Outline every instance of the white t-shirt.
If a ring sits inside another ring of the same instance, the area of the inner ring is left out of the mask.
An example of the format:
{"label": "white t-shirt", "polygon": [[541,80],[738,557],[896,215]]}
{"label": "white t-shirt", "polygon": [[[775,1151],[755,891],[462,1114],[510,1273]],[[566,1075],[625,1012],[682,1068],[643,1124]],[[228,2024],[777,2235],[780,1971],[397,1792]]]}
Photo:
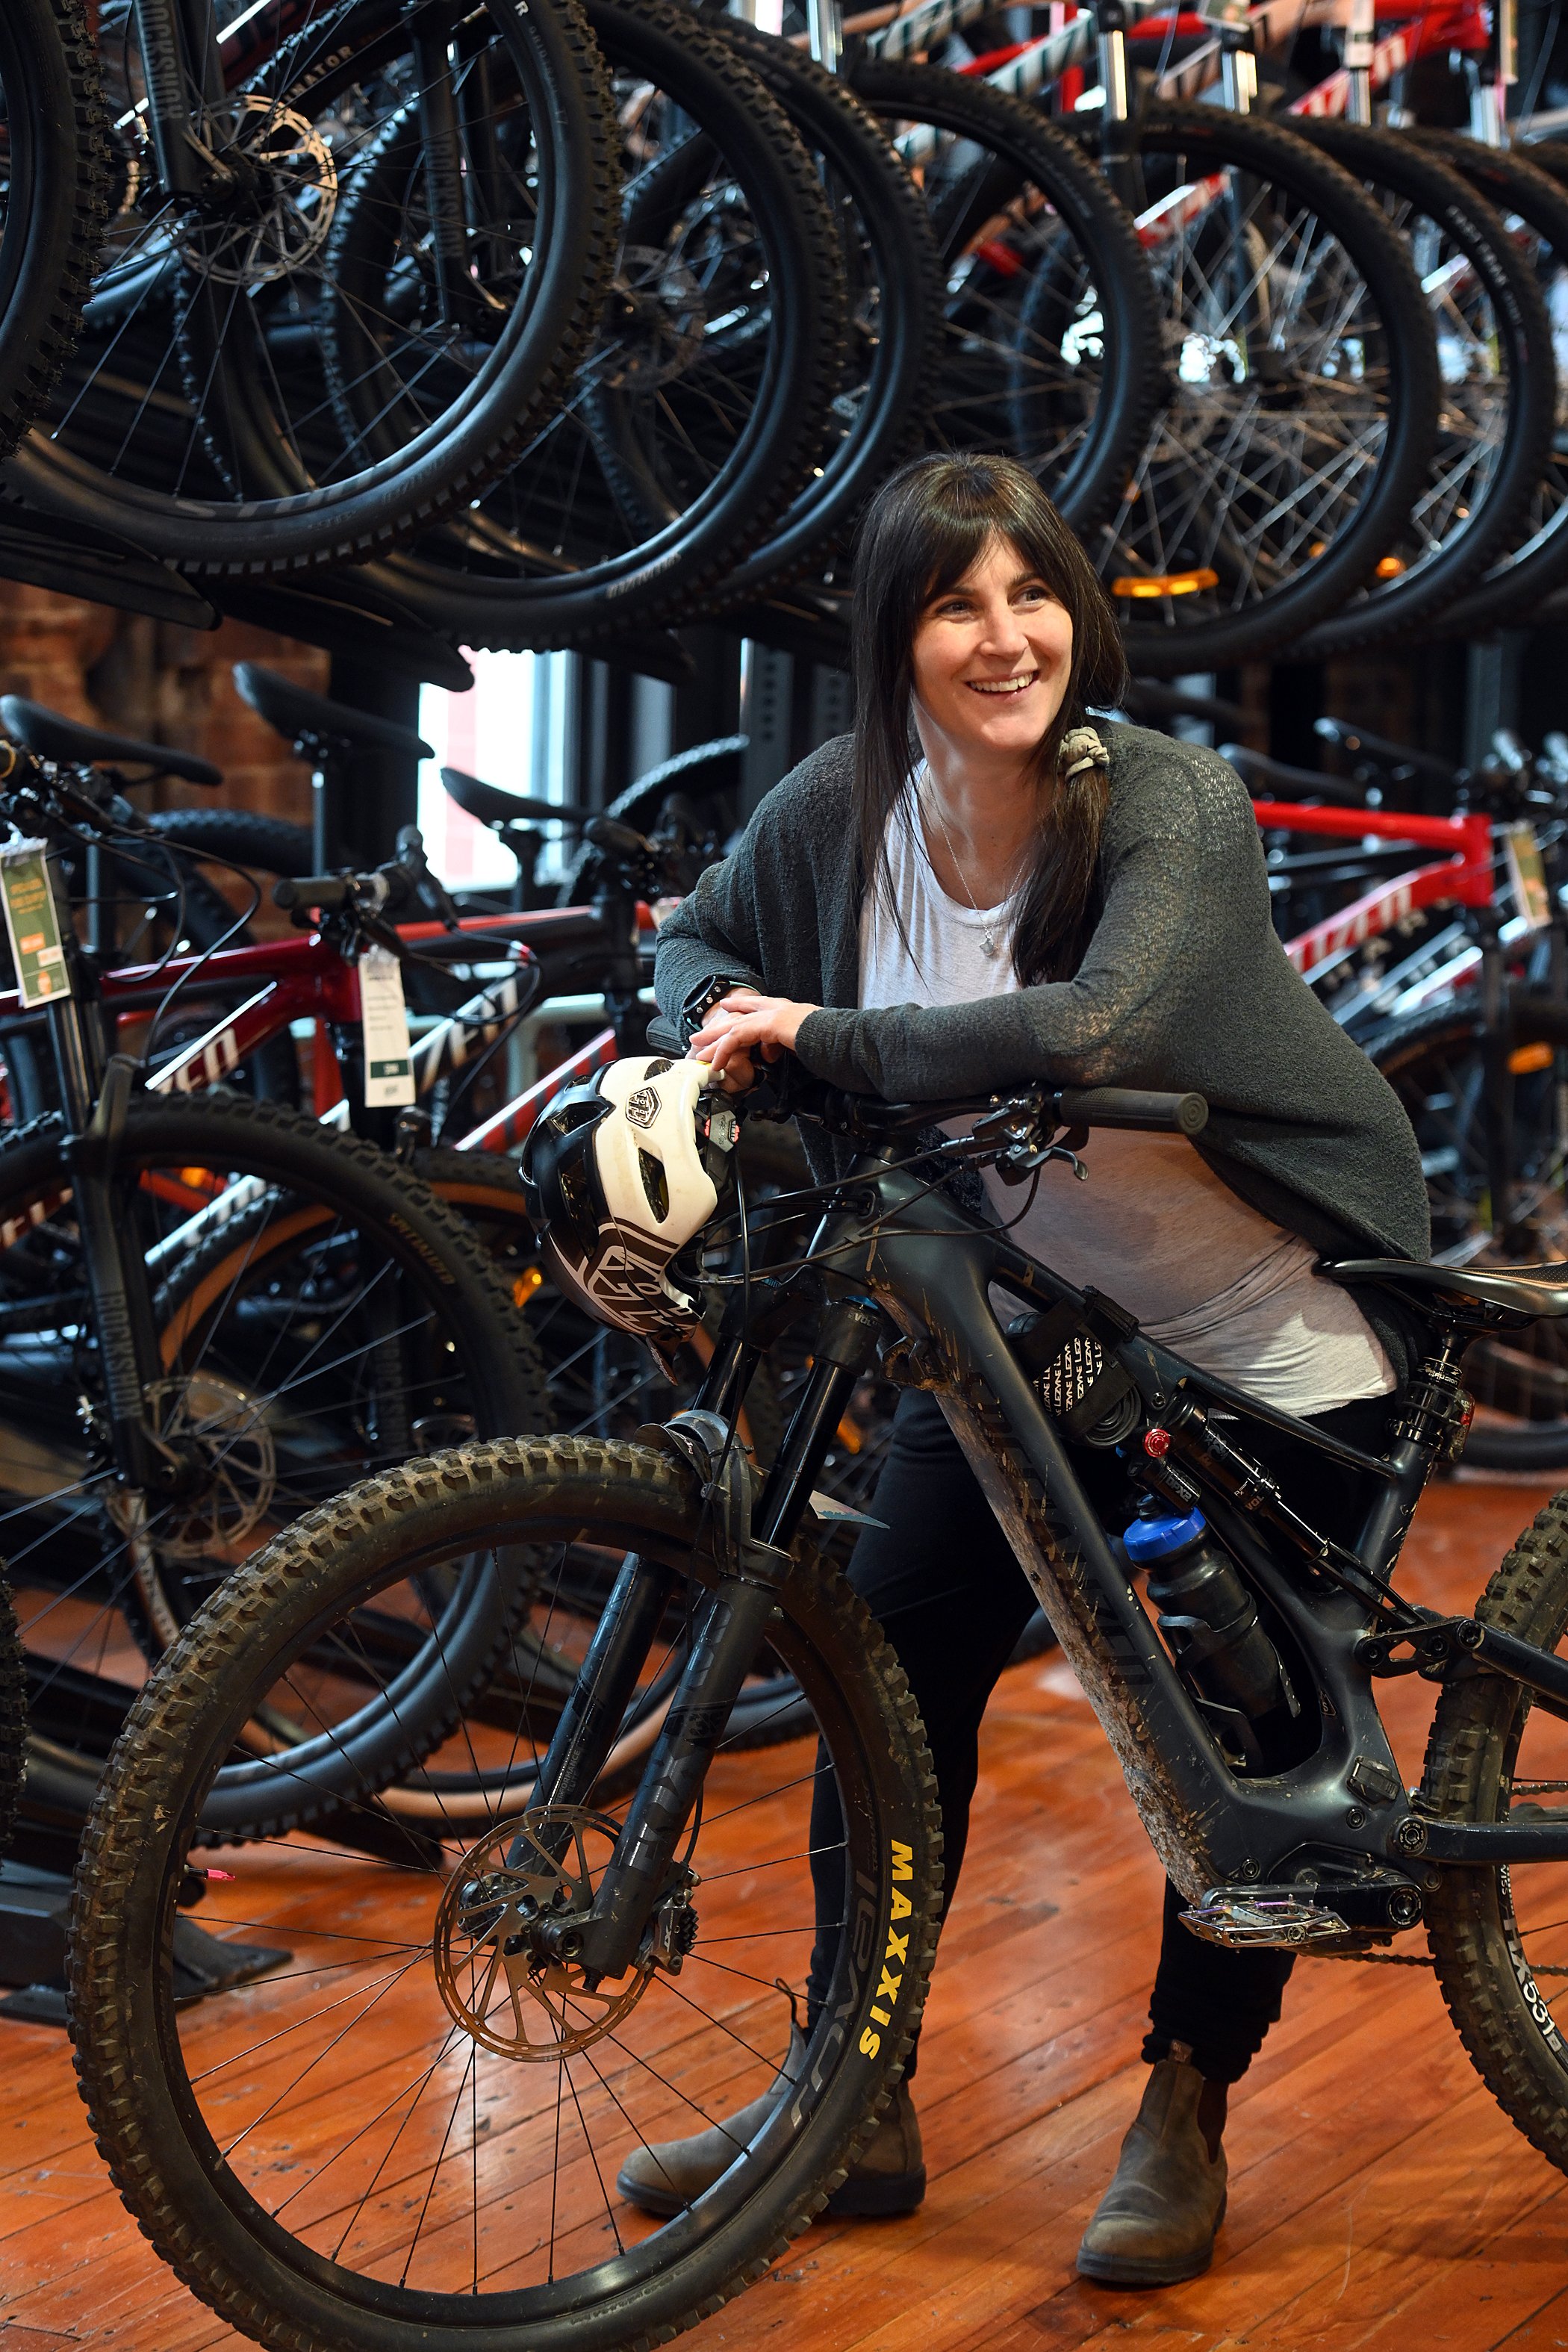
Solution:
{"label": "white t-shirt", "polygon": [[[1316,1252],[1232,1193],[1184,1138],[1094,1130],[1081,1157],[1089,1180],[1080,1182],[1064,1162],[1047,1163],[1030,1210],[1013,1229],[1012,1239],[1078,1287],[1096,1286],[1137,1317],[1149,1337],[1275,1407],[1303,1415],[1388,1392],[1396,1384],[1386,1354],[1360,1309],[1343,1289],[1313,1275]],[[1010,906],[978,911],[946,896],[931,869],[915,799],[923,769],[892,811],[888,832],[889,866],[903,937],[880,889],[868,890],[861,921],[859,1004],[939,1006],[1005,993],[1020,986],[1011,961]],[[983,1181],[1000,1223],[1016,1217],[1027,1191],[1004,1185],[994,1170],[985,1170]]]}

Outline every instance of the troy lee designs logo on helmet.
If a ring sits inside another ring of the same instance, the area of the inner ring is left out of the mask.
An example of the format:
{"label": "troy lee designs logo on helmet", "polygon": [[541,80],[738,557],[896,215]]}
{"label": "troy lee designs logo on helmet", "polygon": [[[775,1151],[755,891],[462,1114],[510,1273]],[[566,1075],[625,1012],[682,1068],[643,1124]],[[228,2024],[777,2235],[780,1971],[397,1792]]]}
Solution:
{"label": "troy lee designs logo on helmet", "polygon": [[628,1095],[625,1107],[625,1116],[629,1123],[642,1129],[647,1129],[655,1124],[659,1111],[659,1097],[651,1086],[639,1086]]}

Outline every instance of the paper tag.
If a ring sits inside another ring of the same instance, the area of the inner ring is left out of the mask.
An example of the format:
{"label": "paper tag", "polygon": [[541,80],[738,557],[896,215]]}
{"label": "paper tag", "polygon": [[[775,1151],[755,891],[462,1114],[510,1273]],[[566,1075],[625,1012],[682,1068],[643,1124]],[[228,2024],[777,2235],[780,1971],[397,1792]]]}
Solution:
{"label": "paper tag", "polygon": [[71,992],[61,939],[58,912],[46,862],[47,845],[40,840],[12,843],[0,849],[0,890],[21,1003],[28,1008],[66,998]]}
{"label": "paper tag", "polygon": [[1531,930],[1545,928],[1551,921],[1551,901],[1541,849],[1532,825],[1528,820],[1521,820],[1503,828],[1503,840],[1512,897],[1519,916]]}
{"label": "paper tag", "polygon": [[368,1108],[412,1105],[416,1099],[408,1024],[399,961],[389,950],[374,944],[366,948],[359,961],[363,1048],[365,1069],[365,1101]]}

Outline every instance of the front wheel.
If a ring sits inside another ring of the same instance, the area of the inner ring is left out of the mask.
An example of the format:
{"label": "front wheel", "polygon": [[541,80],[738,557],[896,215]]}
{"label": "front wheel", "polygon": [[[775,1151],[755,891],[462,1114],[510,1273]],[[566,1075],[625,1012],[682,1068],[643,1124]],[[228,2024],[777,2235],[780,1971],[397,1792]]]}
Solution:
{"label": "front wheel", "polygon": [[[710,1570],[705,1516],[692,1473],[644,1446],[526,1439],[447,1454],[370,1482],[289,1530],[215,1594],[141,1696],[112,1758],[82,1847],[74,1919],[73,2035],[94,2131],[138,2223],[192,2289],[248,2335],[290,2352],[415,2352],[482,2338],[489,2352],[596,2352],[666,2339],[737,2293],[818,2212],[886,2100],[919,2014],[935,1941],[940,1839],[932,1779],[914,1705],[893,1654],[845,1582],[800,1546],[768,1638],[806,1694],[819,1743],[741,1756],[721,1739],[679,1856],[695,1873],[654,1914],[643,1960],[614,1981],[537,1956],[535,1919],[588,1900],[622,1829],[610,1808],[531,1814],[533,1751],[524,1706],[505,1717],[493,1689],[414,1774],[440,1859],[404,1871],[289,1838],[247,1850],[234,1886],[209,1886],[203,1916],[210,1933],[267,1919],[293,1951],[290,1969],[253,1989],[245,2036],[175,2005],[169,1939],[187,1852],[257,1720],[306,1704],[335,1753],[352,1752],[358,1720],[382,1710],[363,1644],[353,1683],[321,1669],[380,1592],[415,1590],[456,1563],[526,1559],[542,1586],[583,1554],[663,1561],[695,1604]],[[618,2200],[616,2175],[636,2145],[700,2132],[778,2085],[776,2103],[719,2181],[667,2221],[654,2223]],[[824,1930],[815,2000],[806,1989],[819,1916]]]}
{"label": "front wheel", "polygon": [[[1443,1996],[1468,2053],[1499,2103],[1526,2137],[1553,2163],[1568,2171],[1568,2037],[1560,2012],[1568,1998],[1568,1864],[1448,1869],[1426,1904],[1430,1940]],[[1563,1819],[1568,1779],[1568,1722],[1507,1679],[1484,1675],[1447,1685],[1438,1703],[1426,1759],[1424,1794],[1432,1808],[1446,1818],[1468,1821]],[[1568,1493],[1559,1493],[1525,1529],[1491,1580],[1474,1613],[1484,1622],[1554,1651],[1568,1629]]]}

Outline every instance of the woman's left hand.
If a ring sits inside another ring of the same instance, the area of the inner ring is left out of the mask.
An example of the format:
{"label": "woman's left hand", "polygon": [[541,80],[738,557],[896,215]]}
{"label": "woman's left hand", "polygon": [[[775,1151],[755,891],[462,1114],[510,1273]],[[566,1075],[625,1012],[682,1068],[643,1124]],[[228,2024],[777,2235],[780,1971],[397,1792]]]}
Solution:
{"label": "woman's left hand", "polygon": [[741,1093],[755,1082],[755,1061],[773,1062],[783,1051],[793,1049],[800,1027],[809,1013],[820,1008],[780,998],[764,997],[748,990],[736,990],[719,1001],[707,1012],[702,1028],[692,1036],[688,1056],[708,1062],[724,1092]]}

